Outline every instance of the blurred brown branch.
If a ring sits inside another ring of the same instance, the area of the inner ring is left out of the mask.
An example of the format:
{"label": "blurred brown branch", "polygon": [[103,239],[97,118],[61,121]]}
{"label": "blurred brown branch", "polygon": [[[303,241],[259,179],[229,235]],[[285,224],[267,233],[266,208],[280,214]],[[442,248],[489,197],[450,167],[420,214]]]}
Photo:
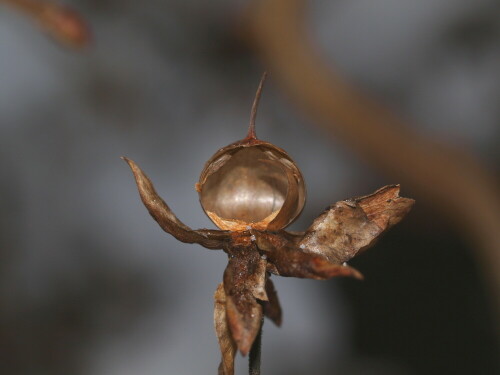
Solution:
{"label": "blurred brown branch", "polygon": [[439,145],[413,130],[399,117],[372,98],[355,88],[337,73],[334,66],[323,58],[307,34],[304,13],[306,2],[302,0],[255,0],[246,15],[244,32],[261,56],[273,77],[299,106],[308,115],[333,137],[339,138],[365,158],[433,204],[434,208],[444,214],[471,241],[481,265],[495,306],[500,311],[500,225],[500,200],[498,187],[494,177],[471,156],[462,151]]}
{"label": "blurred brown branch", "polygon": [[63,45],[75,48],[81,48],[89,44],[91,39],[90,31],[84,19],[74,10],[66,6],[56,4],[50,1],[38,0],[0,0],[0,3],[5,3],[38,21],[42,28],[50,34],[55,39]]}

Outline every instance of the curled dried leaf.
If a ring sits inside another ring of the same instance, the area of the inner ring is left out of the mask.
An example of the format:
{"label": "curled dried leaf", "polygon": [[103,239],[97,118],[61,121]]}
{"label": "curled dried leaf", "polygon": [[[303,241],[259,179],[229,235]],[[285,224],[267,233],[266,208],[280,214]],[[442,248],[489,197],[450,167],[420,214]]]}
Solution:
{"label": "curled dried leaf", "polygon": [[180,221],[174,214],[169,207],[157,193],[154,188],[153,184],[136,163],[124,157],[122,159],[126,161],[130,167],[134,175],[140,196],[143,203],[151,215],[158,223],[164,231],[172,235],[181,242],[190,243],[197,243],[209,249],[222,249],[225,241],[229,238],[227,232],[214,230],[193,230]]}
{"label": "curled dried leaf", "polygon": [[[265,293],[265,286],[266,272],[265,261],[261,259],[257,250],[253,247],[234,248],[238,255],[230,257],[228,265],[224,273],[224,285],[226,297],[226,309],[228,322],[232,336],[238,347],[242,355],[246,355],[250,350],[255,339],[261,327],[263,314],[262,306],[257,299],[255,295],[261,295],[261,291]],[[265,297],[267,301],[267,295]]]}
{"label": "curled dried leaf", "polygon": [[214,322],[216,333],[218,339],[221,352],[221,362],[219,368],[219,375],[234,375],[234,360],[237,348],[230,331],[227,323],[226,308],[226,298],[223,283],[220,283],[214,295]]}
{"label": "curled dried leaf", "polygon": [[349,200],[337,202],[315,220],[305,234],[302,240],[298,242],[298,246],[306,252],[319,254],[334,262],[340,263],[345,262],[371,246],[382,233],[401,220],[409,212],[415,200],[399,197],[400,185],[393,185],[384,187],[369,195]]}

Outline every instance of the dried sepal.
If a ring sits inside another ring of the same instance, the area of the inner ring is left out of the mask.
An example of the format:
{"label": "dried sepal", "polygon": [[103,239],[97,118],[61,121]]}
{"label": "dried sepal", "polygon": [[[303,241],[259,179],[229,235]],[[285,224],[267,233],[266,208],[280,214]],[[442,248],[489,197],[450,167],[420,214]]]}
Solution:
{"label": "dried sepal", "polygon": [[349,260],[361,252],[373,245],[376,240],[382,233],[401,220],[409,212],[415,200],[399,197],[400,185],[391,185],[384,187],[369,195],[349,200],[337,202],[315,220],[297,245],[306,252],[319,254],[334,262],[341,263]]}
{"label": "dried sepal", "polygon": [[268,301],[269,299],[267,292],[266,284],[267,261],[259,257],[256,261],[255,267],[253,273],[249,277],[247,281],[253,296],[258,300],[263,301]]}
{"label": "dried sepal", "polygon": [[363,210],[369,220],[375,223],[384,231],[390,228],[401,221],[411,209],[415,202],[413,199],[405,198],[399,196],[400,190],[400,185],[389,185],[379,189],[372,194],[356,198],[355,201]]}
{"label": "dried sepal", "polygon": [[275,324],[278,326],[281,326],[282,320],[282,309],[273,283],[268,277],[266,284],[266,292],[268,297],[268,301],[263,302],[263,307],[264,315],[268,318]]}
{"label": "dried sepal", "polygon": [[224,273],[223,281],[226,297],[226,305],[227,319],[232,336],[242,354],[245,355],[249,352],[262,324],[263,310],[256,296],[265,290],[266,271],[265,262],[260,256],[257,250],[252,247],[248,247],[234,248],[232,249],[237,256],[230,255],[228,264]]}
{"label": "dried sepal", "polygon": [[264,232],[255,233],[258,248],[266,252],[267,260],[271,265],[268,269],[268,271],[281,276],[290,277],[307,278],[321,280],[337,277],[353,277],[359,279],[363,279],[362,274],[352,267],[333,262],[320,255],[303,252],[302,250],[280,233],[274,234]]}
{"label": "dried sepal", "polygon": [[214,295],[214,321],[215,329],[218,340],[221,353],[221,362],[219,366],[219,375],[234,375],[234,360],[237,347],[235,342],[233,339],[227,323],[226,304],[226,298],[223,283],[220,283]]}
{"label": "dried sepal", "polygon": [[151,215],[158,223],[164,231],[172,235],[181,242],[190,243],[197,243],[209,249],[222,249],[226,240],[228,239],[228,233],[221,231],[203,229],[199,230],[193,230],[180,221],[174,214],[169,207],[157,193],[154,188],[153,184],[136,163],[124,157],[122,159],[126,161],[130,167],[134,175],[140,196],[143,203]]}
{"label": "dried sepal", "polygon": [[276,267],[277,274],[281,276],[291,277],[306,278],[321,280],[329,279],[335,277],[353,277],[361,280],[364,276],[357,270],[350,266],[333,263],[324,257],[319,255],[305,253],[295,248],[283,247],[274,252],[270,259]]}

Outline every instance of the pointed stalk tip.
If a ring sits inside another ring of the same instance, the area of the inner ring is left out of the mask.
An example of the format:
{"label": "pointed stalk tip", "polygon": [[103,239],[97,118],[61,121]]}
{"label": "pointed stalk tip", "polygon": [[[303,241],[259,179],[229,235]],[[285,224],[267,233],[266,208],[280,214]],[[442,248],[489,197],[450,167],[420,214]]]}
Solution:
{"label": "pointed stalk tip", "polygon": [[267,75],[267,71],[264,71],[263,75],[262,76],[258,87],[256,93],[252,107],[249,127],[246,139],[257,139],[256,134],[255,127],[255,123],[257,111],[262,92],[264,83],[266,79]]}

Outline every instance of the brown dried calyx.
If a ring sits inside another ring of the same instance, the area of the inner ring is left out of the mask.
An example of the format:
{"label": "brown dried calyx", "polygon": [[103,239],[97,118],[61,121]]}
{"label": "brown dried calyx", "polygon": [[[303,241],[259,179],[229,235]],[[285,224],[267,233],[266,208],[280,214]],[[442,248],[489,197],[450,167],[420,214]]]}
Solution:
{"label": "brown dried calyx", "polygon": [[259,85],[252,108],[250,125],[247,137],[221,149],[212,156],[206,164],[196,185],[202,207],[211,220],[222,230],[243,231],[250,229],[277,231],[284,228],[296,219],[304,207],[306,196],[306,192],[304,180],[300,171],[296,164],[284,150],[270,143],[258,140],[255,133],[255,117],[266,74],[264,74]]}

